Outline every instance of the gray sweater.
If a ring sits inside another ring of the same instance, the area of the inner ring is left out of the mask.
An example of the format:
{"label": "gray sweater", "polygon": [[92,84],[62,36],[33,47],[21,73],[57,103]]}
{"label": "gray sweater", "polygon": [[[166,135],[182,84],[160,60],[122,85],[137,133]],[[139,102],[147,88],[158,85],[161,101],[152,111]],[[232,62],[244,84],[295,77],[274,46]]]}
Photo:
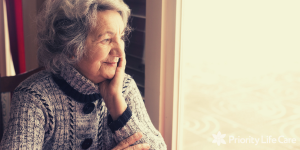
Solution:
{"label": "gray sweater", "polygon": [[137,132],[143,132],[143,138],[134,144],[144,143],[148,143],[152,149],[166,149],[165,143],[161,135],[152,124],[145,107],[142,98],[134,80],[129,75],[125,75],[123,86],[123,96],[128,106],[125,112],[115,121],[113,121],[103,100],[99,92],[99,87],[83,76],[75,69],[71,66],[65,66],[58,76],[45,71],[42,71],[28,78],[17,87],[12,97],[10,119],[4,133],[0,146],[3,150],[18,149],[26,149],[30,150],[43,149],[63,149],[96,149],[109,150],[116,146],[121,141]]}

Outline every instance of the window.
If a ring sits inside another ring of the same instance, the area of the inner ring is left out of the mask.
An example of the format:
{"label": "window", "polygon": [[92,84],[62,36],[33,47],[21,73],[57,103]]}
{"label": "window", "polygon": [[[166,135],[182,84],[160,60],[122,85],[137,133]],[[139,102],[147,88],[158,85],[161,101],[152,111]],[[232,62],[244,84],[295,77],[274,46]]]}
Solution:
{"label": "window", "polygon": [[[242,1],[230,0],[196,1],[183,0],[182,6],[181,46],[182,80],[183,92],[184,114],[182,118],[182,124],[179,128],[183,130],[182,149],[221,149],[225,150],[240,149],[248,150],[259,149],[293,149],[300,145],[300,131],[299,120],[294,116],[300,116],[299,87],[300,60],[299,58],[300,22],[294,19],[300,17],[299,1],[276,1],[262,0]],[[285,143],[281,143],[286,139],[295,140]]]}
{"label": "window", "polygon": [[[147,9],[146,32],[146,44],[145,55],[146,59],[145,98],[151,99],[151,103],[145,102],[150,116],[157,128],[162,132],[169,149],[294,149],[300,146],[300,138],[299,115],[300,105],[298,101],[299,97],[300,73],[299,49],[300,33],[299,23],[300,12],[297,8],[300,3],[296,1],[237,1],[233,0],[225,1],[218,0],[206,1],[177,0],[172,2],[166,1],[160,2],[148,1],[146,6],[152,10]],[[219,131],[221,136],[227,134],[223,139],[226,143],[219,146],[217,141],[213,142]],[[261,142],[256,145],[248,142],[252,139]],[[291,143],[282,143],[286,139]],[[297,143],[292,143],[293,139]]]}

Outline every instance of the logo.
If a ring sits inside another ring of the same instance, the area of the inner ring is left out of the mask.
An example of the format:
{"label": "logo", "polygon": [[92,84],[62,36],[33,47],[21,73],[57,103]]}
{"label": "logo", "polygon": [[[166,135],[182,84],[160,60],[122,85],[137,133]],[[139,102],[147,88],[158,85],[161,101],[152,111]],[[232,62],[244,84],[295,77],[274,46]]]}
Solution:
{"label": "logo", "polygon": [[[271,135],[265,136],[266,135],[262,135],[259,137],[254,137],[250,136],[248,137],[244,137],[238,136],[236,137],[232,135],[228,135],[228,144],[256,144],[254,145],[262,144],[272,144],[276,143],[285,144],[293,144],[297,143],[297,138],[292,138],[286,137],[282,135],[276,138]],[[226,144],[225,140],[224,139],[226,135],[227,134],[221,134],[220,130],[217,134],[212,134],[213,138],[214,138],[212,142],[213,143],[217,143],[218,147],[219,146],[222,144]]]}
{"label": "logo", "polygon": [[222,144],[226,144],[225,139],[224,141],[224,136],[225,138],[226,134],[221,134],[220,130],[217,135],[213,134],[211,135],[214,137],[214,141],[213,139],[212,143],[217,143],[218,145],[219,147],[222,142]]}

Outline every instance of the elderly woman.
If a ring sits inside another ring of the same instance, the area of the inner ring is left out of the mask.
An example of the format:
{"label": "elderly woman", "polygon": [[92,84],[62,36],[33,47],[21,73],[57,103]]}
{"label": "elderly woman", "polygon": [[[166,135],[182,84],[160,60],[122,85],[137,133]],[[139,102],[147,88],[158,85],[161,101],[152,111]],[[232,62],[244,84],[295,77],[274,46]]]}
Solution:
{"label": "elderly woman", "polygon": [[122,0],[46,0],[44,9],[38,18],[39,62],[47,69],[32,76],[20,84],[15,90],[12,100],[11,114],[8,126],[5,131],[1,145],[4,150],[13,149],[89,149],[167,149],[161,134],[153,126],[147,113],[141,96],[134,80],[128,75],[124,73],[126,61],[124,51],[124,41],[131,29],[126,24],[131,11]]}

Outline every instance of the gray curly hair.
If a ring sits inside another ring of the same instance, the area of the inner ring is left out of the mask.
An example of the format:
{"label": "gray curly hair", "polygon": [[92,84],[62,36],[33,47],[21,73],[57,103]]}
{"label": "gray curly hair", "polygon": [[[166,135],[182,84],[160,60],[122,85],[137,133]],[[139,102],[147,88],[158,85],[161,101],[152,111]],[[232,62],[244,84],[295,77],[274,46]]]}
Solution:
{"label": "gray curly hair", "polygon": [[40,13],[37,18],[38,32],[38,58],[40,65],[45,67],[49,71],[55,74],[57,74],[63,66],[70,64],[73,65],[77,63],[82,57],[86,53],[85,46],[85,42],[88,35],[92,28],[96,26],[97,16],[97,11],[114,10],[120,13],[124,23],[125,28],[125,35],[128,35],[131,30],[127,24],[130,14],[130,10],[128,6],[121,0],[46,0],[44,4],[44,8]]}

